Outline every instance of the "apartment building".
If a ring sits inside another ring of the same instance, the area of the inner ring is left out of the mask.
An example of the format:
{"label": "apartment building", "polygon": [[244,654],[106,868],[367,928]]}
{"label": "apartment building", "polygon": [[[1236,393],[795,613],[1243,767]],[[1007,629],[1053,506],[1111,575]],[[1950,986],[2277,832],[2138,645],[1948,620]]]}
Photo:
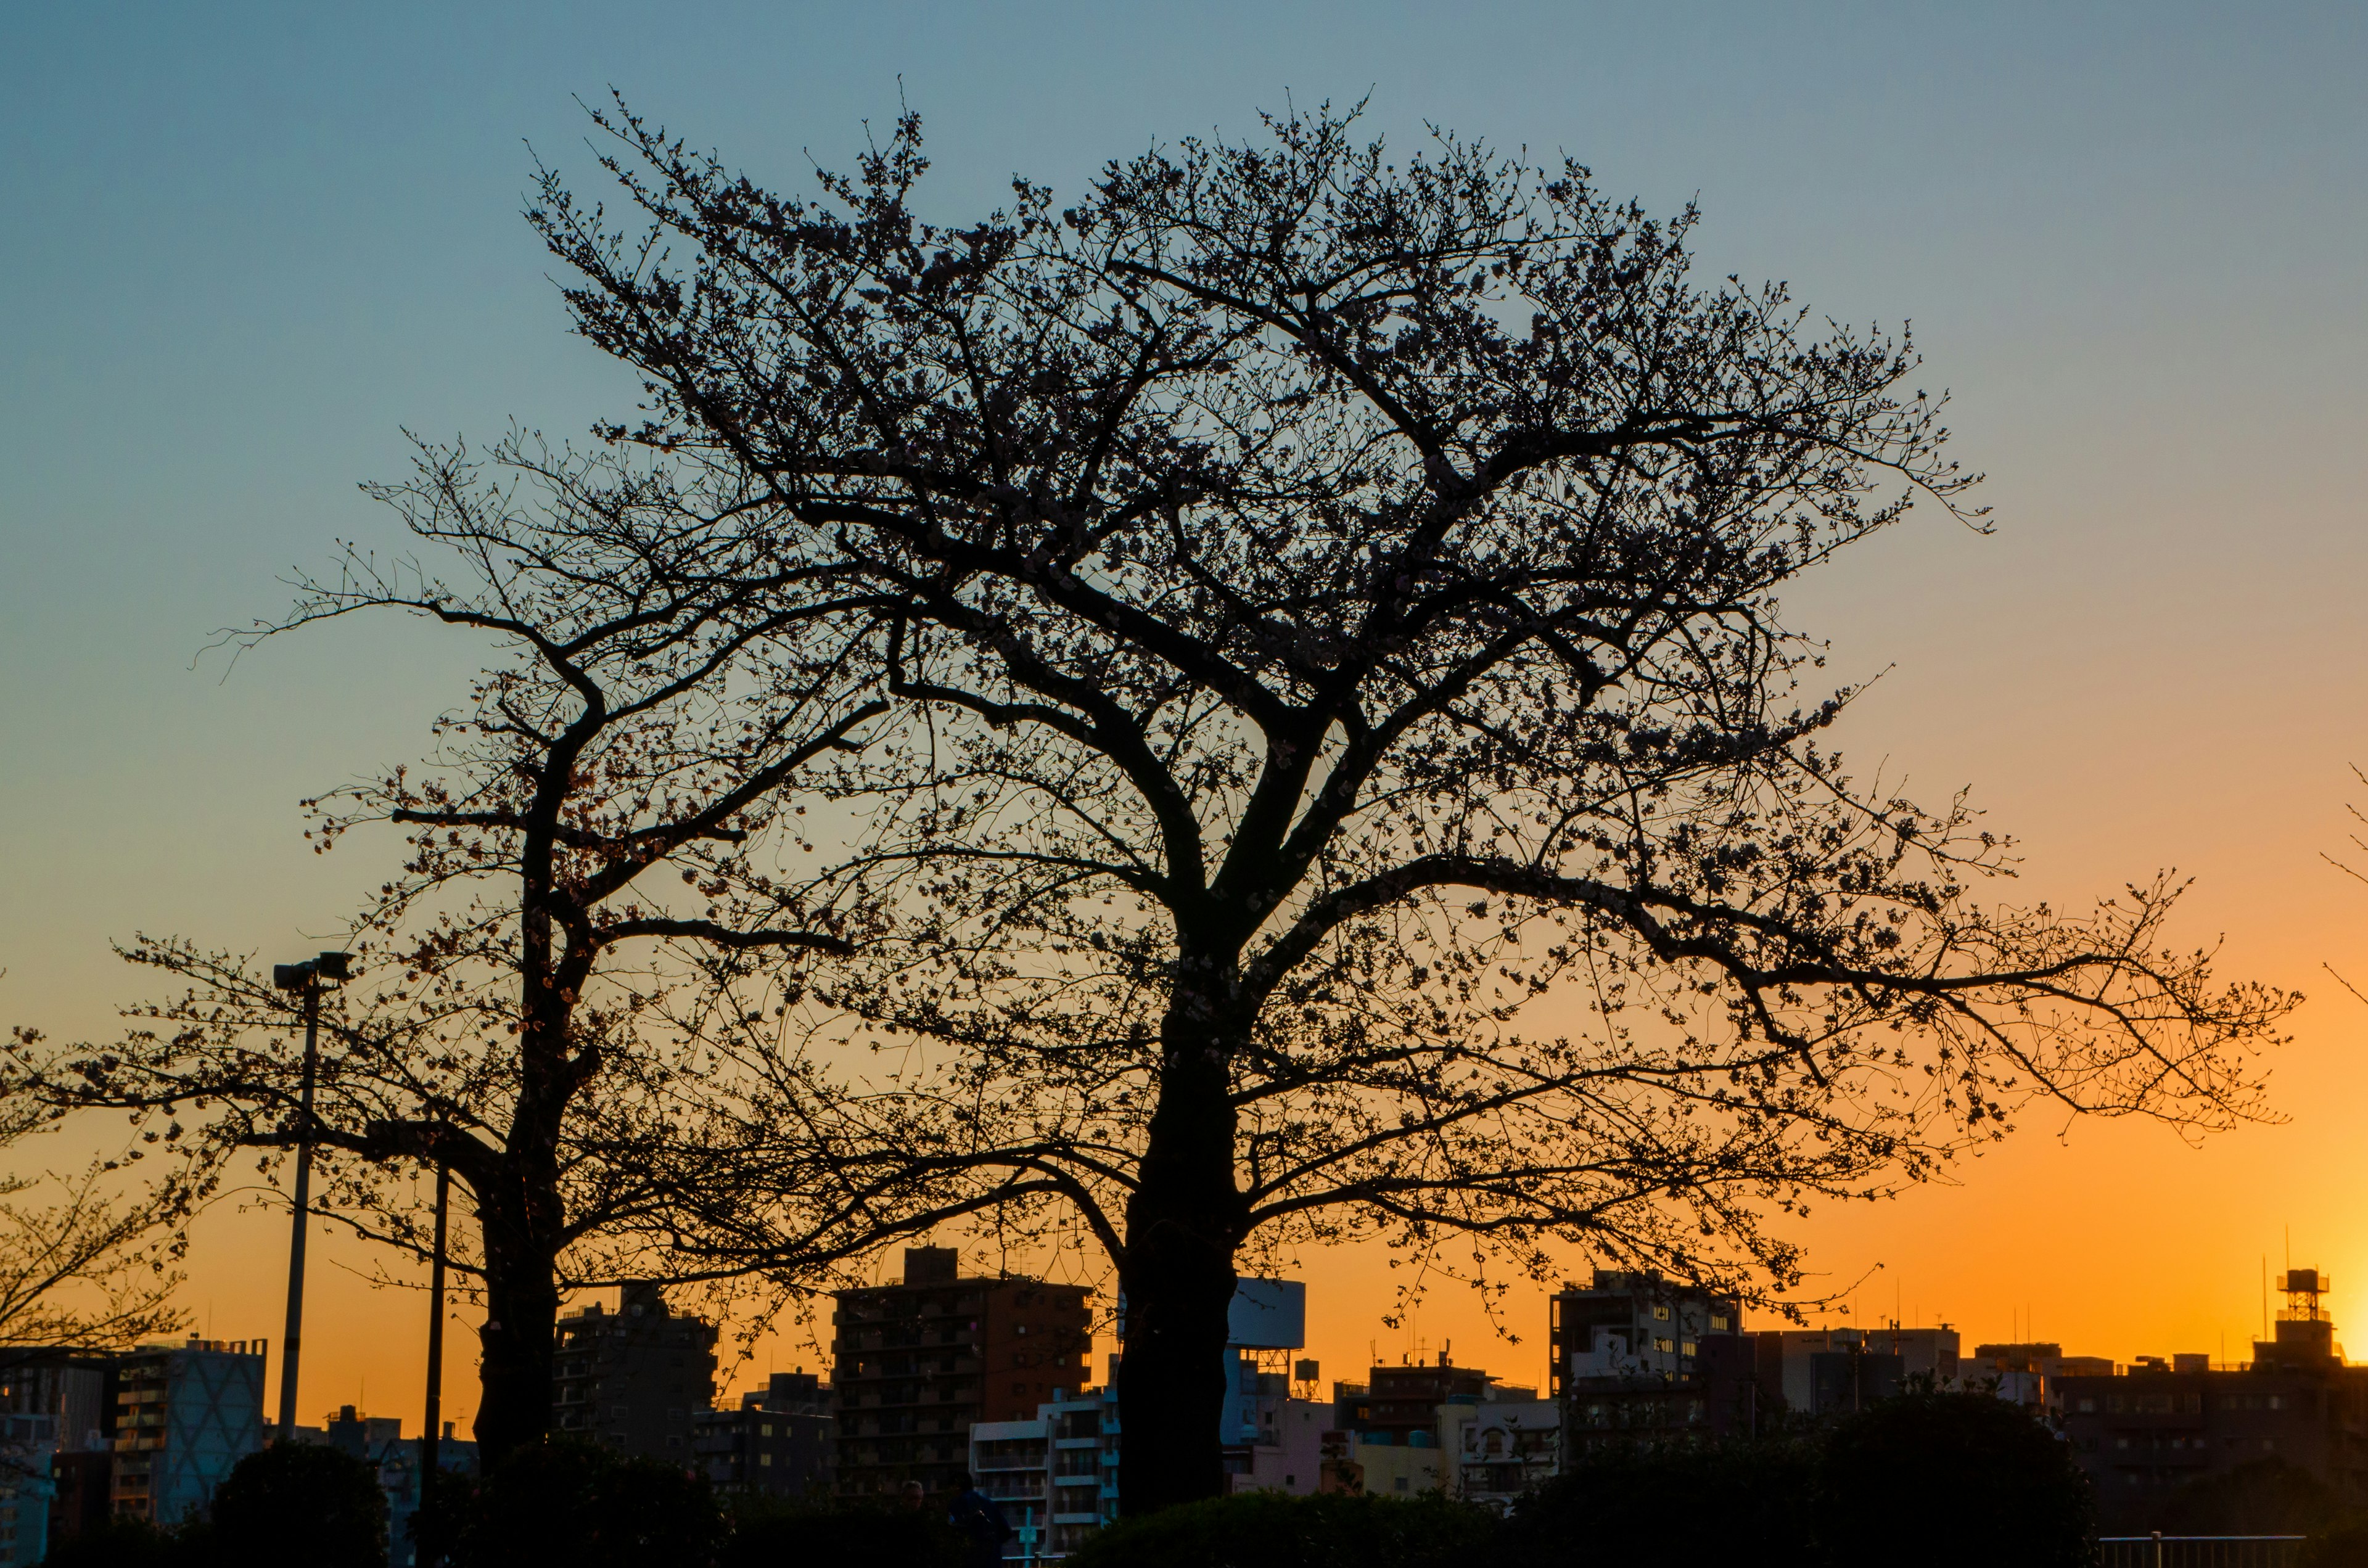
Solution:
{"label": "apartment building", "polygon": [[673,1313],[658,1286],[633,1282],[621,1287],[618,1310],[610,1313],[598,1301],[559,1319],[553,1361],[554,1420],[559,1431],[576,1434],[621,1452],[689,1468],[695,1463],[692,1444],[697,1415],[712,1405],[717,1327],[700,1316]]}
{"label": "apartment building", "polygon": [[840,1291],[836,1298],[831,1385],[837,1494],[851,1497],[890,1495],[915,1480],[932,1494],[950,1493],[967,1463],[973,1424],[1028,1421],[1045,1402],[1075,1392],[1085,1384],[1092,1326],[1090,1288],[1014,1277],[962,1277],[954,1248],[905,1248],[902,1282]]}

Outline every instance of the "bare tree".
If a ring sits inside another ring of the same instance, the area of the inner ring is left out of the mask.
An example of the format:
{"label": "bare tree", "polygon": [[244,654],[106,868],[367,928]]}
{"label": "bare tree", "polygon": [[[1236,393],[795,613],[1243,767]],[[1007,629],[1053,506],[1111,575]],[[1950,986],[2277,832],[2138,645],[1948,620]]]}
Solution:
{"label": "bare tree", "polygon": [[[762,955],[772,966],[848,950],[863,930],[845,907],[809,904],[764,872],[800,842],[793,783],[884,710],[832,659],[803,659],[795,567],[778,569],[732,497],[607,459],[572,458],[513,437],[486,468],[461,450],[424,449],[412,482],[378,490],[419,540],[458,562],[457,587],[406,558],[382,562],[349,547],[335,577],[302,579],[295,610],[240,639],[247,643],[361,611],[399,610],[493,642],[498,654],[460,710],[439,721],[432,756],[309,802],[319,852],[363,825],[392,824],[404,835],[405,859],[355,925],[356,980],[328,1002],[318,1105],[308,1137],[323,1152],[326,1212],[364,1234],[423,1257],[430,1245],[414,1186],[422,1168],[449,1166],[475,1221],[454,1263],[481,1288],[485,1309],[477,1436],[489,1459],[550,1428],[553,1323],[567,1289],[664,1268],[676,1152],[700,1114],[700,1049],[665,1021],[672,992]],[[290,999],[245,960],[177,940],[142,940],[125,956],[188,983],[112,1048],[28,1056],[37,1081],[58,1104],[130,1108],[163,1123],[162,1142],[187,1152],[200,1197],[238,1151],[259,1151],[266,1169],[299,1142],[300,1032]]]}
{"label": "bare tree", "polygon": [[[2212,982],[2206,955],[2162,950],[2175,884],[2157,878],[2080,915],[1974,903],[2009,857],[1961,801],[1931,812],[1846,773],[1822,740],[1851,693],[1798,689],[1822,657],[1779,618],[1777,589],[1926,498],[1979,528],[1907,343],[1812,325],[1782,289],[1691,280],[1691,210],[1665,223],[1599,194],[1584,167],[1533,168],[1447,135],[1397,158],[1328,111],[1110,165],[1074,207],[1022,180],[1005,210],[934,227],[911,204],[925,165],[915,119],[809,201],[776,195],[620,109],[598,117],[636,228],[622,230],[547,173],[535,219],[567,267],[579,329],[643,377],[646,416],[617,430],[746,494],[779,560],[843,585],[845,639],[882,662],[904,726],[837,778],[862,832],[805,892],[893,908],[896,919],[770,1040],[744,1028],[741,1048],[777,1057],[757,1128],[793,1115],[806,1141],[776,1162],[862,1203],[923,1181],[957,1202],[1058,1203],[1107,1247],[1126,1296],[1123,1494],[1133,1511],[1221,1489],[1216,1424],[1226,1307],[1242,1249],[1375,1233],[1423,1249],[1460,1235],[1544,1268],[1549,1240],[1768,1292],[1794,1281],[1797,1255],[1765,1220],[1922,1176],[2030,1098],[2204,1129],[2259,1112],[2249,1051],[2271,1039],[2288,997]],[[840,1082],[811,1044],[857,1032],[913,1051],[902,1084]],[[740,1192],[712,1244],[753,1265],[765,1240]]]}
{"label": "bare tree", "polygon": [[[140,1156],[136,1150],[118,1159],[95,1159],[78,1172],[0,1175],[0,1346],[119,1349],[180,1330],[188,1319],[169,1299],[183,1278],[168,1267],[176,1254],[169,1229],[184,1207],[182,1185],[168,1173],[154,1188],[127,1202],[118,1189],[122,1173]],[[0,1087],[0,1146],[19,1161],[31,1152],[30,1142],[52,1119],[52,1113],[14,1079]],[[11,1049],[37,1052],[43,1048],[40,1031],[20,1026],[11,1031]]]}

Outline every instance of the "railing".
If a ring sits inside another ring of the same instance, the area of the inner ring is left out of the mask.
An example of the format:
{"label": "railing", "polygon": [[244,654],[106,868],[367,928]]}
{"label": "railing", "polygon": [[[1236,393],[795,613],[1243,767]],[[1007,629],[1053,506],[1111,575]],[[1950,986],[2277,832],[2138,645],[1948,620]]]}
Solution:
{"label": "railing", "polygon": [[2103,1568],[2294,1568],[2306,1537],[2299,1536],[2168,1536],[2157,1532],[2146,1536],[2101,1538]]}

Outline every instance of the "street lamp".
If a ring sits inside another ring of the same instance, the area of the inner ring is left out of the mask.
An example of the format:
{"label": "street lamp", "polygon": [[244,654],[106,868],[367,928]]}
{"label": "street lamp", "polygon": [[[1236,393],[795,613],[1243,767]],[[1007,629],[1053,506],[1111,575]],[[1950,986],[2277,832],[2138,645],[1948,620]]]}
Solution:
{"label": "street lamp", "polygon": [[305,1039],[297,1136],[297,1162],[293,1198],[293,1222],[279,1417],[279,1441],[292,1441],[295,1419],[313,1123],[313,1112],[317,1065],[317,1031],[321,989],[324,983],[341,983],[349,977],[350,954],[344,952],[324,952],[300,964],[273,966],[273,983],[278,988],[302,993]]}

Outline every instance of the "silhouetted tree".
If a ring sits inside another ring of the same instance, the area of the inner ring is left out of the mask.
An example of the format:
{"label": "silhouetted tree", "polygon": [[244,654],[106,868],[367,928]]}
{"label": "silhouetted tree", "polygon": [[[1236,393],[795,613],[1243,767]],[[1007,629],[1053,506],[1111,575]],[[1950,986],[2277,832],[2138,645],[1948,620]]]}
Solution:
{"label": "silhouetted tree", "polygon": [[[449,552],[460,574],[451,586],[407,558],[383,562],[349,549],[336,575],[302,579],[294,612],[240,641],[250,642],[360,611],[402,611],[493,643],[498,653],[459,711],[438,721],[429,759],[310,801],[320,852],[362,825],[393,824],[405,834],[406,858],[355,926],[356,979],[326,1001],[319,1096],[308,1136],[323,1151],[324,1210],[367,1235],[422,1256],[431,1243],[414,1179],[423,1167],[448,1165],[475,1223],[452,1259],[485,1301],[476,1435],[489,1460],[550,1428],[554,1318],[569,1287],[663,1271],[674,1152],[700,1116],[700,1052],[665,1016],[678,985],[752,956],[846,952],[860,930],[839,912],[776,890],[759,868],[798,837],[791,782],[882,712],[825,661],[800,663],[798,611],[779,605],[764,538],[737,520],[729,499],[672,486],[664,476],[511,441],[489,475],[462,450],[423,450],[413,482],[378,489],[422,544]],[[176,1001],[133,1010],[134,1031],[110,1048],[20,1049],[32,1085],[59,1105],[133,1108],[165,1147],[186,1152],[200,1195],[236,1152],[261,1150],[266,1169],[300,1141],[301,1029],[293,998],[242,957],[143,937],[125,956],[188,985]]]}
{"label": "silhouetted tree", "polygon": [[[0,1143],[17,1169],[0,1176],[0,1346],[122,1348],[180,1330],[188,1318],[168,1300],[182,1278],[168,1267],[178,1248],[170,1236],[171,1221],[188,1207],[187,1184],[179,1172],[164,1173],[154,1187],[133,1197],[121,1189],[121,1175],[145,1153],[137,1143],[120,1158],[94,1160],[77,1173],[33,1173],[40,1132],[60,1114],[11,1071],[12,1062],[0,1069]],[[10,1032],[17,1062],[45,1050],[40,1032],[20,1026]]]}
{"label": "silhouetted tree", "polygon": [[208,1560],[223,1564],[303,1563],[308,1568],[382,1568],[386,1562],[388,1510],[375,1467],[334,1449],[315,1444],[277,1443],[241,1460],[214,1494],[206,1545]]}
{"label": "silhouetted tree", "polygon": [[[2163,950],[2172,881],[2144,881],[2086,914],[1975,903],[2009,854],[1961,801],[1931,812],[1847,772],[1824,741],[1852,689],[1799,689],[1823,661],[1778,615],[1782,585],[1896,519],[1918,493],[1961,517],[1965,486],[1906,342],[1812,327],[1782,289],[1691,280],[1691,209],[1667,223],[1598,193],[1584,167],[1533,168],[1449,136],[1396,158],[1327,111],[1111,165],[1072,207],[1021,180],[1003,210],[937,226],[912,205],[926,164],[915,119],[810,201],[776,195],[619,108],[608,164],[643,227],[625,233],[549,174],[534,218],[565,267],[579,329],[644,381],[645,415],[609,430],[740,494],[794,606],[828,588],[847,646],[880,662],[902,725],[836,773],[855,846],[802,886],[804,900],[894,912],[828,983],[731,1008],[747,1060],[772,1072],[751,1127],[797,1126],[802,1142],[747,1165],[803,1194],[835,1180],[851,1210],[919,1186],[960,1213],[993,1193],[1011,1227],[1080,1224],[1113,1259],[1129,1311],[1121,1386],[1128,1510],[1215,1494],[1225,1314],[1242,1250],[1379,1234],[1427,1254],[1460,1236],[1545,1270],[1550,1240],[1759,1295],[1795,1280],[1795,1251],[1762,1217],[1921,1177],[1963,1143],[1998,1135],[2021,1099],[2212,1127],[2254,1113],[2249,1049],[2271,1037],[2285,997],[2213,983],[2205,955]],[[764,1262],[765,1215],[735,1181],[705,1237],[723,1267]],[[862,1037],[898,1052],[893,1075],[833,1076],[835,1047]]]}

